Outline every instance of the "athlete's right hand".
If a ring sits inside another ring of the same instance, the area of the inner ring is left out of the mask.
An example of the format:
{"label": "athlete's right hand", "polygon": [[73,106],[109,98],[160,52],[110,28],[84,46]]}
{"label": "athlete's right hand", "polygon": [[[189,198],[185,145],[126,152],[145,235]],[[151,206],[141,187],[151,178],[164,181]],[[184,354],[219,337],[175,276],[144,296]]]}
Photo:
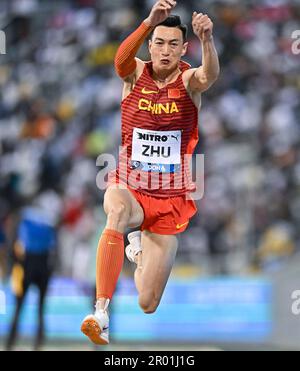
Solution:
{"label": "athlete's right hand", "polygon": [[177,2],[173,0],[161,0],[154,4],[154,5],[149,16],[144,22],[149,25],[149,26],[154,27],[166,20],[170,15],[172,10],[173,9],[174,9],[177,4]]}

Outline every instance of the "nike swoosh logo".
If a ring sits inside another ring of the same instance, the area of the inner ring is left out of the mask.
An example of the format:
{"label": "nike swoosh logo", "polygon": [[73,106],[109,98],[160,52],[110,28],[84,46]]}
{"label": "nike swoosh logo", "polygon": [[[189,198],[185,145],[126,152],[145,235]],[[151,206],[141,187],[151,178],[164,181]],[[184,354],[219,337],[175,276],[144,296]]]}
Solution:
{"label": "nike swoosh logo", "polygon": [[143,87],[142,94],[148,95],[151,94],[157,94],[160,92],[158,91],[148,91],[144,88]]}
{"label": "nike swoosh logo", "polygon": [[109,329],[109,327],[104,327],[102,331],[105,331]]}
{"label": "nike swoosh logo", "polygon": [[108,245],[116,245],[116,243],[108,242]]}
{"label": "nike swoosh logo", "polygon": [[176,227],[177,230],[183,229],[182,228],[188,224],[190,223],[188,222],[185,223],[180,225],[179,223]]}

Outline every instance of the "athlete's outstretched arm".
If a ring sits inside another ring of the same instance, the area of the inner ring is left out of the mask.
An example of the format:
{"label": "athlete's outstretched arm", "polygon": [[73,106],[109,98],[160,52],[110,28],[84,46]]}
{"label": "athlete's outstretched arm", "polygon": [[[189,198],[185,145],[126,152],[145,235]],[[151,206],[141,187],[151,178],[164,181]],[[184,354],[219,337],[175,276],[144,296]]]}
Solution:
{"label": "athlete's outstretched arm", "polygon": [[138,51],[147,37],[152,31],[155,26],[162,22],[170,15],[171,11],[176,5],[176,1],[172,0],[160,0],[154,5],[148,18],[142,22],[138,29],[131,34],[120,46],[117,52],[115,59],[115,68],[118,75],[124,80],[131,76],[133,77],[137,68],[139,60],[135,58]]}
{"label": "athlete's outstretched arm", "polygon": [[134,73],[137,67],[137,61],[135,57],[139,49],[148,35],[149,35],[152,29],[149,25],[144,22],[120,45],[115,58],[115,69],[120,78],[125,79]]}
{"label": "athlete's outstretched arm", "polygon": [[204,91],[208,89],[217,80],[220,73],[220,68],[218,55],[215,46],[213,38],[213,23],[207,15],[203,15],[202,13],[198,14],[194,11],[192,23],[194,34],[198,37],[202,44],[202,66],[195,70],[190,80],[189,86],[192,91]]}

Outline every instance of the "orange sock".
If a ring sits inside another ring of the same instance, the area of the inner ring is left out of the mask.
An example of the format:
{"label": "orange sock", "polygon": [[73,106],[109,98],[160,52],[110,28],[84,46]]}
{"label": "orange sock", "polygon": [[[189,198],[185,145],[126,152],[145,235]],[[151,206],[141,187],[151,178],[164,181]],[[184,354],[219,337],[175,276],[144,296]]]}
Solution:
{"label": "orange sock", "polygon": [[97,255],[96,281],[97,287],[97,300],[101,298],[106,298],[111,300],[113,295],[116,288],[117,282],[121,273],[124,261],[124,238],[123,234],[112,230],[106,229],[103,233],[99,243]]}

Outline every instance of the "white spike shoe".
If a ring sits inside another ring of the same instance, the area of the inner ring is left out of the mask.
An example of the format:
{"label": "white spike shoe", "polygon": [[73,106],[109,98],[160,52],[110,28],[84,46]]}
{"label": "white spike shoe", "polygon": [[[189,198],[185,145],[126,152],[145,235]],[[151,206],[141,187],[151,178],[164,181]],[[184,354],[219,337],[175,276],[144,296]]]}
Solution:
{"label": "white spike shoe", "polygon": [[141,237],[141,231],[135,231],[137,232],[133,232],[128,235],[128,239],[130,243],[125,249],[126,255],[129,261],[133,263],[136,263],[135,259],[137,255],[141,252],[142,252]]}
{"label": "white spike shoe", "polygon": [[109,317],[107,311],[110,300],[106,300],[106,304],[104,309],[99,309],[98,307],[99,305],[97,301],[95,315],[90,315],[85,318],[82,324],[81,329],[84,335],[86,335],[94,344],[99,345],[109,345]]}

